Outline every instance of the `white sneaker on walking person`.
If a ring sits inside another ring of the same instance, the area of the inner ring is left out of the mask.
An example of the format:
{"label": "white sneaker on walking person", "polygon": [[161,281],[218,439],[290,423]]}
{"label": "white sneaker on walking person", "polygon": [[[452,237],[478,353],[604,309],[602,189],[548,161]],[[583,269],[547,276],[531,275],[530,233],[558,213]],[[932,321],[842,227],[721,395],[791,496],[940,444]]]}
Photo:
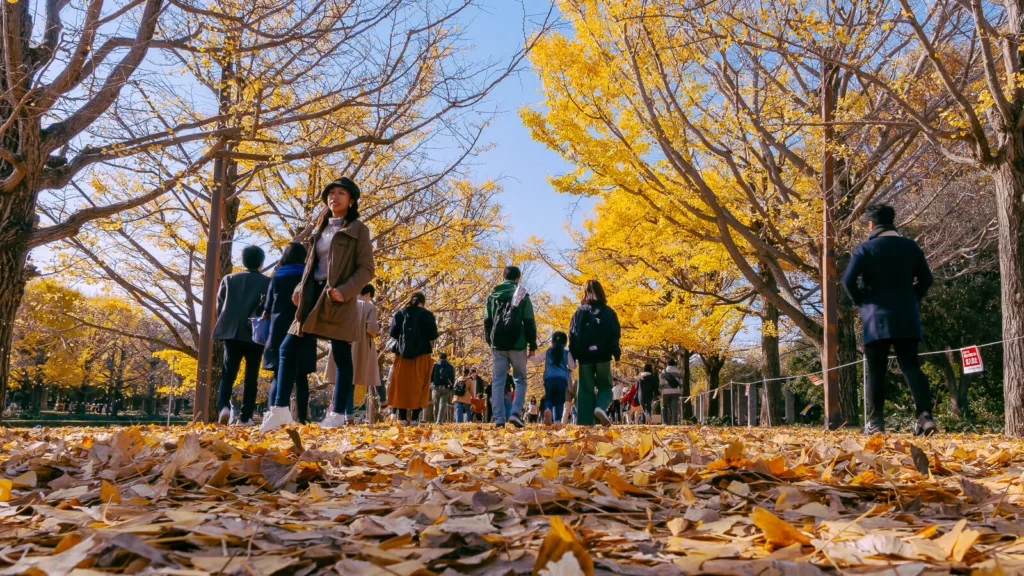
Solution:
{"label": "white sneaker on walking person", "polygon": [[240,427],[251,427],[255,426],[255,425],[254,421],[250,418],[249,420],[243,422],[241,421],[236,421],[233,426]]}
{"label": "white sneaker on walking person", "polygon": [[347,421],[347,417],[343,414],[333,412],[329,412],[320,425],[323,428],[327,428],[329,429],[342,427],[346,425]]}
{"label": "white sneaker on walking person", "polygon": [[271,407],[265,416],[260,427],[260,432],[269,432],[277,430],[290,424],[294,423],[291,413],[290,407]]}
{"label": "white sneaker on walking person", "polygon": [[231,419],[231,410],[226,407],[219,410],[218,422],[222,425],[228,425]]}
{"label": "white sneaker on walking person", "polygon": [[610,420],[605,411],[601,408],[596,408],[594,411],[594,417],[601,425],[606,426],[610,425]]}

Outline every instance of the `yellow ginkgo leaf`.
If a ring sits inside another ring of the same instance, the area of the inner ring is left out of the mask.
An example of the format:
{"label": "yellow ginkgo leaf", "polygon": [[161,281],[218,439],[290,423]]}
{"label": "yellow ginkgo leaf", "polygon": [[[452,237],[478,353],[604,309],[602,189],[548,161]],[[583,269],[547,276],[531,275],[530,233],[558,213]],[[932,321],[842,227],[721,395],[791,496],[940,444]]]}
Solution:
{"label": "yellow ginkgo leaf", "polygon": [[119,504],[121,501],[121,497],[116,487],[106,480],[102,480],[101,484],[100,493],[101,500],[106,504]]}
{"label": "yellow ginkgo leaf", "polygon": [[11,500],[11,492],[13,485],[10,479],[0,479],[0,502],[5,502]]}
{"label": "yellow ginkgo leaf", "polygon": [[544,464],[539,474],[545,479],[554,480],[559,477],[559,467],[558,462],[553,459],[549,458]]}
{"label": "yellow ginkgo leaf", "polygon": [[768,543],[778,547],[784,547],[795,543],[810,544],[810,538],[783,520],[763,508],[755,507],[750,517],[756,526],[762,530]]}

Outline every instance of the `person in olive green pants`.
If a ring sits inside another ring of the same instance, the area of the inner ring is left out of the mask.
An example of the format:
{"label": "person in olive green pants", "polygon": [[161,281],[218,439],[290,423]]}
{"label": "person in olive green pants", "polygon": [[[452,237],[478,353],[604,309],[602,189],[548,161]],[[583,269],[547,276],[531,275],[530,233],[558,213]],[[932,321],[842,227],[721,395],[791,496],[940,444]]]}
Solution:
{"label": "person in olive green pants", "polygon": [[570,354],[579,364],[579,384],[577,388],[577,425],[592,425],[596,422],[607,426],[610,422],[605,410],[612,401],[611,359],[619,362],[621,356],[620,340],[621,330],[616,313],[608,306],[604,290],[597,280],[589,280],[586,284],[581,302],[570,323],[569,344]]}
{"label": "person in olive green pants", "polygon": [[[594,364],[580,364],[578,393],[577,424],[582,425],[593,425],[596,419],[600,420],[598,409],[603,413],[605,408],[610,405],[612,398],[612,388],[611,361]],[[596,390],[596,404],[595,401],[595,388]],[[607,425],[607,421],[602,423]]]}

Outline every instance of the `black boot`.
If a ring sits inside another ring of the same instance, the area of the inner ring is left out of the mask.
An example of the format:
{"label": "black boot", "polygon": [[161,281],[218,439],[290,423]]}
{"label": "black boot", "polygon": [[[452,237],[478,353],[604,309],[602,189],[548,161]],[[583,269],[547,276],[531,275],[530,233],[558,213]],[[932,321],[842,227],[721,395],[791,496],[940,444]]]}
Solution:
{"label": "black boot", "polygon": [[924,412],[917,418],[917,424],[915,428],[915,436],[929,436],[937,432],[937,427],[932,416],[929,412]]}

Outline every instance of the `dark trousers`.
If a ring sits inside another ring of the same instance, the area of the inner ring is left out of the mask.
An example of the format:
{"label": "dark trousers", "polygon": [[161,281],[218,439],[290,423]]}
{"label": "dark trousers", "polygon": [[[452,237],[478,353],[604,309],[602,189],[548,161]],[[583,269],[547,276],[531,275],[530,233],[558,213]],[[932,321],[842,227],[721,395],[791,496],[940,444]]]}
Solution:
{"label": "dark trousers", "polygon": [[621,422],[622,418],[622,404],[621,400],[617,399],[613,399],[609,407],[608,415],[610,419],[614,422]]}
{"label": "dark trousers", "polygon": [[918,356],[918,341],[906,339],[888,339],[873,342],[864,346],[867,367],[866,400],[866,411],[867,421],[879,424],[884,423],[885,380],[888,366],[888,356],[890,345],[894,350],[898,365],[909,387],[915,403],[915,416],[920,416],[923,412],[932,412],[932,399],[927,378],[920,368]]}
{"label": "dark trousers", "polygon": [[352,415],[354,411],[354,387],[353,382],[354,376],[351,343],[339,340],[331,340],[331,351],[336,367],[335,380],[334,403],[333,411],[341,414]]}
{"label": "dark trousers", "polygon": [[238,419],[241,423],[251,420],[253,414],[258,387],[258,379],[262,361],[263,345],[237,340],[224,340],[224,346],[223,365],[219,388],[218,409],[230,408],[231,393],[238,375],[243,358],[245,362],[245,371],[243,379],[243,388],[242,403]]}
{"label": "dark trousers", "polygon": [[297,417],[300,422],[306,422],[308,418],[308,401],[309,395],[308,372],[299,369],[300,358],[308,358],[311,354],[309,348],[315,348],[317,343],[316,337],[310,336],[297,336],[290,334],[285,337],[280,346],[279,351],[278,370],[270,399],[273,406],[282,407],[289,407],[293,388],[296,394]]}

